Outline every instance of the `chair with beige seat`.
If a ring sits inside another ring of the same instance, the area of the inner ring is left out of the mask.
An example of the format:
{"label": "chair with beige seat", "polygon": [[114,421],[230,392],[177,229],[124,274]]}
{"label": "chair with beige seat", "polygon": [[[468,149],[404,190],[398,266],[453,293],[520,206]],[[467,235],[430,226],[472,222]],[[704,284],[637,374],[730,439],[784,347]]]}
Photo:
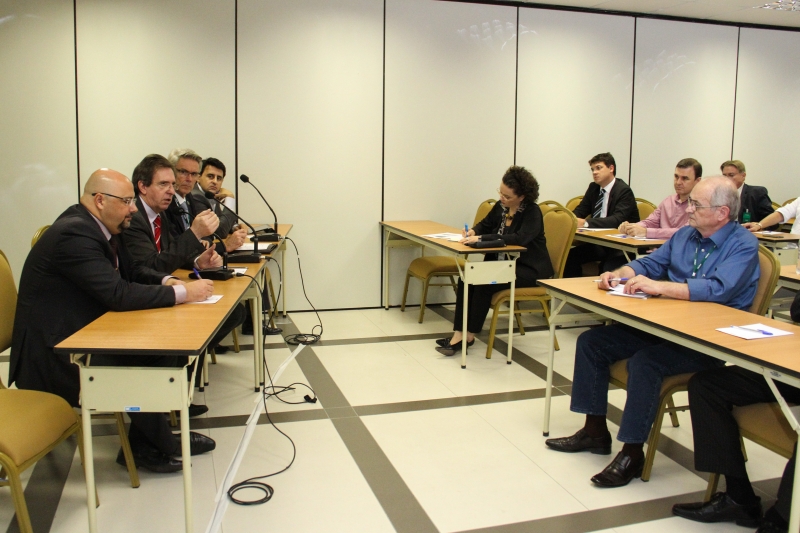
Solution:
{"label": "chair with beige seat", "polygon": [[[685,411],[689,409],[688,405],[675,407],[673,399],[673,394],[687,390],[689,380],[694,373],[687,373],[667,377],[663,380],[660,393],[659,406],[647,443],[647,450],[641,479],[645,482],[649,480],[661,431],[664,415],[669,413],[673,426],[678,428],[679,424],[677,416],[677,411]],[[749,312],[762,316],[766,313],[771,297],[774,292],[780,273],[780,265],[774,254],[762,244],[758,249],[760,272],[760,276],[755,296]],[[626,389],[628,377],[627,364],[627,359],[614,363],[610,368],[610,383],[622,389]]]}
{"label": "chair with beige seat", "polygon": [[640,220],[644,220],[648,217],[657,209],[656,205],[649,201],[641,198],[634,198],[637,204],[637,208],[639,213]]}
{"label": "chair with beige seat", "polygon": [[546,200],[538,203],[543,215],[550,211],[552,209],[556,207],[563,207],[559,202],[552,200]]}
{"label": "chair with beige seat", "polygon": [[[409,266],[406,276],[401,307],[401,312],[405,310],[409,281],[411,277],[418,279],[423,283],[418,323],[423,322],[428,290],[429,286],[451,286],[456,292],[457,284],[455,278],[459,276],[459,266],[463,270],[465,263],[463,259],[449,256],[423,256],[413,260]],[[474,220],[474,226],[485,218],[497,201],[493,199],[488,199],[480,204]],[[451,283],[431,283],[432,278],[448,277]]]}
{"label": "chair with beige seat", "polygon": [[[564,207],[559,206],[551,208],[544,216],[543,221],[547,248],[553,268],[555,278],[562,278],[566,261],[577,227],[577,220],[572,211]],[[515,308],[514,312],[521,336],[526,334],[519,315],[533,313],[542,314],[549,325],[549,308],[550,297],[543,287],[526,287],[515,289]],[[493,311],[487,346],[486,358],[491,358],[497,326],[497,320],[500,315],[508,315],[509,311],[501,310],[502,306],[508,304],[510,299],[510,289],[498,292],[494,295],[491,302]],[[528,309],[520,309],[519,302],[535,302],[539,304],[536,308]],[[554,338],[555,349],[559,350],[558,340]]]}
{"label": "chair with beige seat", "polygon": [[583,198],[583,195],[572,198],[565,205],[564,203],[565,208],[571,211],[572,211],[579,205]]}

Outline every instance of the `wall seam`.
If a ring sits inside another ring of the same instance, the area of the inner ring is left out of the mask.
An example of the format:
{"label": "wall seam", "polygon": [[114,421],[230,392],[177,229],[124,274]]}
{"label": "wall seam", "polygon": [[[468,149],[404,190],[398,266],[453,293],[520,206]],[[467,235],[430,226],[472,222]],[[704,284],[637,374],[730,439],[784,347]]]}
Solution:
{"label": "wall seam", "polygon": [[636,64],[636,50],[637,38],[638,18],[634,18],[633,46],[632,67],[631,100],[631,116],[629,140],[629,168],[628,185],[631,186],[632,178],[632,160],[634,132],[635,90]]}
{"label": "wall seam", "polygon": [[734,88],[733,116],[732,127],[731,150],[730,159],[733,161],[734,155],[736,111],[738,88],[738,79],[739,61],[740,49],[741,27],[737,31],[736,66]]}

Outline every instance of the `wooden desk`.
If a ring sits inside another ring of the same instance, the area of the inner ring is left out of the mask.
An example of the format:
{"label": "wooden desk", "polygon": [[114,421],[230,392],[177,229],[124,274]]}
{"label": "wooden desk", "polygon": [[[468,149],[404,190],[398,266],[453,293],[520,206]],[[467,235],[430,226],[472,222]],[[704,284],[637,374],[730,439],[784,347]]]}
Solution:
{"label": "wooden desk", "polygon": [[[576,315],[558,315],[566,303],[591,311],[593,318],[612,319],[711,356],[764,375],[792,428],[800,434],[800,427],[795,416],[775,387],[774,379],[800,388],[800,361],[797,356],[800,351],[800,326],[774,320],[714,303],[676,300],[663,297],[642,299],[613,296],[598,289],[591,277],[539,281],[551,296],[550,340],[551,344],[548,363],[545,409],[543,431],[545,436],[549,435],[549,425],[554,353],[552,345],[556,324],[574,323]],[[757,322],[790,332],[794,335],[766,339],[746,340],[717,331],[716,328],[753,323]],[[791,518],[789,531],[797,531],[800,525],[800,469],[795,475]],[[691,317],[703,317],[693,321]]]}
{"label": "wooden desk", "polygon": [[597,231],[593,230],[588,232],[586,228],[577,228],[574,240],[598,245],[623,251],[628,261],[631,261],[640,256],[646,255],[648,251],[659,247],[667,241],[663,239],[645,239],[628,236],[623,238],[619,237],[611,237],[611,235],[620,235],[619,229],[612,229]]}
{"label": "wooden desk", "polygon": [[[262,254],[263,257],[273,258],[279,251],[281,255],[280,266],[281,276],[279,282],[279,287],[281,310],[284,317],[287,317],[286,306],[286,285],[284,279],[286,275],[285,262],[286,238],[293,227],[293,224],[278,224],[278,229],[277,233],[282,236],[277,248],[268,254]],[[277,243],[271,242],[259,241],[259,251],[268,245]],[[277,309],[274,311],[277,313]]]}
{"label": "wooden desk", "polygon": [[786,265],[781,267],[780,276],[778,282],[778,287],[785,287],[792,290],[800,291],[800,275],[797,274],[796,269],[796,265]]}
{"label": "wooden desk", "polygon": [[753,234],[758,238],[760,243],[771,250],[776,256],[782,265],[796,265],[798,257],[798,250],[797,246],[800,239],[800,235],[788,233],[766,233],[758,232]]}
{"label": "wooden desk", "polygon": [[[428,238],[423,235],[446,233],[456,233],[461,234],[462,230],[431,221],[405,221],[387,222],[383,221],[384,238],[383,275],[383,299],[385,308],[389,309],[389,248],[404,246],[417,246],[430,247],[453,257],[464,285],[463,325],[466,329],[468,305],[468,285],[475,284],[510,283],[510,309],[513,310],[515,285],[515,264],[518,257],[526,248],[518,246],[508,246],[500,248],[489,248],[477,249],[455,242]],[[469,261],[471,257],[488,253],[507,253],[512,259],[486,262]],[[513,336],[513,314],[509,314],[509,333],[507,357],[507,363],[511,364]],[[464,341],[462,352],[462,369],[466,368],[466,357],[468,349]],[[469,262],[463,271],[456,259],[463,256]]]}
{"label": "wooden desk", "polygon": [[[80,369],[81,403],[89,528],[92,533],[97,531],[91,414],[98,411],[125,412],[162,412],[181,410],[181,445],[182,449],[186,532],[192,533],[192,497],[188,407],[192,400],[194,375],[188,381],[186,367],[170,368],[136,367],[137,355],[187,356],[190,363],[200,355],[239,301],[247,296],[255,299],[253,316],[255,341],[254,352],[263,353],[261,294],[257,288],[251,291],[252,280],[244,276],[214,283],[214,294],[222,294],[223,298],[215,304],[187,304],[166,308],[125,312],[108,312],[55,346],[56,353],[69,354]],[[117,354],[130,356],[130,367],[92,367],[89,354]],[[249,264],[247,274],[258,279],[267,262]],[[176,271],[175,276],[188,281],[189,271]],[[255,359],[257,379],[260,374],[261,359]],[[191,329],[180,326],[191,323]]]}

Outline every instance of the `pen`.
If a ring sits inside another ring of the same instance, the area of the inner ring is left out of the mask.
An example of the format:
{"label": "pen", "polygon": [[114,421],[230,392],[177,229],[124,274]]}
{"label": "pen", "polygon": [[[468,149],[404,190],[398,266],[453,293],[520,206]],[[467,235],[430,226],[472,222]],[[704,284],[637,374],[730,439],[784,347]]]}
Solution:
{"label": "pen", "polygon": [[469,231],[468,224],[466,223],[464,223],[464,230],[465,236],[467,235]]}
{"label": "pen", "polygon": [[732,325],[731,327],[737,329],[748,330],[746,331],[756,332],[760,333],[764,335],[771,336],[774,334],[768,331],[756,328],[741,326]]}
{"label": "pen", "polygon": [[197,279],[201,279],[201,276],[199,272],[196,268],[192,268],[193,271],[197,277]]}
{"label": "pen", "polygon": [[[627,282],[630,279],[628,278],[612,278],[607,281]],[[600,282],[603,280],[598,279],[596,280],[592,280],[595,282]]]}

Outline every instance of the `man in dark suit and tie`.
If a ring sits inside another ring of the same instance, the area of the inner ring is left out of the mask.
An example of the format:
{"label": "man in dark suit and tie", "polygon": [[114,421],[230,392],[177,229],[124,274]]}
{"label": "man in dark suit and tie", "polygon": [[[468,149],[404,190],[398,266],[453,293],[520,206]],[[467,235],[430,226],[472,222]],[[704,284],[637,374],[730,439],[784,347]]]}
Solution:
{"label": "man in dark suit and tie", "polygon": [[[216,214],[220,217],[221,221],[227,219],[232,226],[237,224],[238,220],[232,212],[236,206],[236,201],[231,192],[222,188],[222,184],[226,175],[226,167],[220,160],[212,157],[204,159],[200,165],[200,177],[197,183],[196,191],[200,194],[204,195],[209,192],[213,193],[215,197],[210,203]],[[225,208],[219,204],[224,204]]]}
{"label": "man in dark suit and tie", "polygon": [[[28,255],[21,275],[12,342],[9,381],[21,389],[39,390],[59,395],[76,408],[79,404],[80,383],[78,367],[70,363],[69,356],[54,354],[53,347],[108,311],[125,311],[163,307],[204,300],[213,293],[213,283],[205,280],[184,284],[175,278],[134,261],[126,251],[124,232],[136,210],[131,182],[119,172],[101,168],[88,179],[79,203],[67,209],[44,234]],[[171,432],[165,416],[160,413],[130,413],[131,424],[129,438],[137,465],[156,472],[174,472],[181,469],[182,463],[171,456],[180,454],[179,442]],[[152,356],[137,356],[135,364],[145,366],[183,366],[186,359]],[[90,362],[102,366],[132,365],[131,357],[95,354]],[[214,449],[214,440],[192,432],[192,454]],[[125,465],[121,449],[117,461]]]}
{"label": "man in dark suit and tie", "polygon": [[[721,168],[722,174],[733,182],[739,192],[741,205],[738,215],[738,223],[758,222],[774,212],[771,200],[765,187],[757,186],[751,186],[745,183],[746,173],[744,163],[738,160],[732,160],[722,163]],[[772,227],[762,229],[768,230],[773,228]]]}
{"label": "man in dark suit and tie", "polygon": [[[592,173],[593,181],[589,186],[581,202],[573,211],[578,220],[578,228],[617,228],[624,222],[639,222],[639,215],[634,194],[628,185],[615,177],[616,167],[614,156],[609,153],[601,153],[592,158],[589,162]],[[582,264],[593,261],[602,261],[600,271],[610,271],[624,264],[625,260],[621,251],[590,244],[580,244],[571,249],[564,271],[564,277],[578,277],[582,275]]]}

